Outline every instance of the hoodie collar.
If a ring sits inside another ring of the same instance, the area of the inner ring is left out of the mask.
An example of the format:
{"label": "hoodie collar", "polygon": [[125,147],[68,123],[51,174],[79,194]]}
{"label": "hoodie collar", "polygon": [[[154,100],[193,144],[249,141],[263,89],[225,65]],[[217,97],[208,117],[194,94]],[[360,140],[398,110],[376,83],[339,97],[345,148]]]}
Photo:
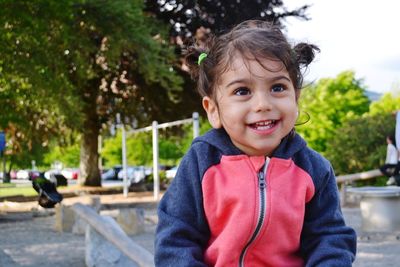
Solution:
{"label": "hoodie collar", "polygon": [[[215,147],[219,150],[225,155],[240,155],[244,153],[233,144],[230,138],[224,129],[220,128],[221,129],[212,129],[202,136],[196,138],[193,142],[193,144],[199,142],[205,142]],[[298,135],[297,133],[293,132],[283,138],[279,146],[275,150],[271,156],[280,158],[287,159],[293,156],[297,152],[306,146],[306,143],[303,138]]]}

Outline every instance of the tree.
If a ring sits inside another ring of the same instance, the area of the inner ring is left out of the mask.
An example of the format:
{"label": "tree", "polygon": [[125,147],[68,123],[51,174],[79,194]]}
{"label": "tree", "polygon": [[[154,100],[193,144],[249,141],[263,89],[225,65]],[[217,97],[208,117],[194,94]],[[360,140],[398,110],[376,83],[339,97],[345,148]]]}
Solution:
{"label": "tree", "polygon": [[65,143],[69,136],[70,131],[65,126],[66,121],[64,117],[60,115],[60,107],[66,106],[65,104],[55,105],[55,101],[50,98],[45,97],[44,92],[40,90],[36,90],[29,82],[29,80],[21,78],[15,75],[6,75],[0,70],[0,85],[0,105],[3,109],[0,116],[0,129],[4,129],[7,135],[6,157],[8,162],[8,173],[13,166],[25,168],[31,167],[31,161],[34,160],[39,164],[42,162],[44,153],[48,152],[49,137],[57,137],[60,143]]}
{"label": "tree", "polygon": [[[146,123],[155,116],[164,117],[172,112],[173,92],[179,90],[181,80],[172,67],[174,58],[173,51],[165,40],[166,28],[152,18],[144,16],[142,1],[97,1],[91,0],[74,2],[66,1],[52,2],[42,0],[34,2],[26,1],[2,1],[0,8],[1,25],[5,25],[0,31],[4,43],[0,47],[0,53],[8,56],[1,66],[3,75],[14,75],[28,81],[37,91],[39,95],[50,96],[50,100],[59,106],[59,117],[66,118],[65,125],[81,133],[81,183],[88,185],[100,185],[101,181],[98,166],[97,137],[104,126],[113,123],[117,111],[122,114],[123,123],[135,123],[139,125]],[[48,118],[55,118],[52,113]]]}
{"label": "tree", "polygon": [[389,113],[393,113],[400,109],[400,95],[395,95],[391,93],[386,93],[377,101],[373,102],[370,106],[370,110],[369,114],[372,115],[385,114]]}
{"label": "tree", "polygon": [[172,25],[171,32],[171,36],[179,36],[180,41],[195,36],[197,31],[202,28],[208,29],[212,32],[220,32],[230,28],[234,25],[245,20],[252,19],[260,19],[268,21],[272,21],[279,25],[282,25],[281,20],[290,16],[308,20],[308,18],[305,13],[309,5],[304,5],[297,9],[289,11],[283,6],[283,1],[279,0],[258,1],[254,0],[250,1],[236,0],[215,1],[203,0],[196,1],[190,0],[179,1],[173,0],[160,1],[156,0],[146,0],[146,10],[154,14],[162,20]]}
{"label": "tree", "polygon": [[308,113],[310,117],[310,121],[304,125],[298,126],[296,129],[306,140],[311,147],[323,154],[327,148],[327,141],[336,138],[335,130],[341,127],[345,122],[359,117],[368,111],[369,107],[369,101],[364,92],[362,81],[355,79],[353,71],[346,71],[341,73],[335,78],[327,78],[319,80],[317,84],[304,89],[300,101],[300,113],[304,112]]}
{"label": "tree", "polygon": [[175,98],[177,101],[175,106],[176,112],[173,120],[189,117],[193,111],[199,111],[203,117],[205,115],[198,94],[195,90],[196,86],[189,76],[184,67],[182,53],[188,43],[192,42],[195,37],[200,42],[204,42],[211,32],[218,34],[247,19],[260,19],[273,22],[283,27],[283,20],[288,17],[295,17],[301,19],[308,20],[306,12],[309,5],[304,5],[294,10],[289,10],[283,5],[283,1],[279,0],[269,0],[265,1],[253,0],[236,0],[218,1],[201,0],[199,1],[187,0],[180,1],[170,0],[161,1],[157,0],[145,0],[145,5],[146,11],[163,21],[171,26],[169,34],[170,36],[170,42],[176,45],[175,53],[180,61],[180,65],[176,66],[176,70],[183,78],[182,90]]}

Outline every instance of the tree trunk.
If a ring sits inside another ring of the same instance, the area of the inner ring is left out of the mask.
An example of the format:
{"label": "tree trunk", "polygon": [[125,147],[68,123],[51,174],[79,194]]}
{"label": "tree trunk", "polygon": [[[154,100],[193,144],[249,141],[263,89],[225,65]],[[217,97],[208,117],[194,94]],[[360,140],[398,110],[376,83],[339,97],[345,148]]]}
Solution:
{"label": "tree trunk", "polygon": [[98,166],[98,157],[99,159],[98,150],[98,134],[94,133],[99,131],[97,128],[96,131],[90,131],[92,132],[85,131],[82,137],[80,155],[80,167],[79,184],[87,186],[101,186],[101,181],[100,172]]}
{"label": "tree trunk", "polygon": [[99,154],[98,153],[98,139],[99,131],[98,116],[96,112],[96,107],[91,105],[85,108],[84,117],[85,115],[82,133],[81,147],[80,154],[80,167],[79,184],[87,186],[101,186],[101,177],[98,165]]}

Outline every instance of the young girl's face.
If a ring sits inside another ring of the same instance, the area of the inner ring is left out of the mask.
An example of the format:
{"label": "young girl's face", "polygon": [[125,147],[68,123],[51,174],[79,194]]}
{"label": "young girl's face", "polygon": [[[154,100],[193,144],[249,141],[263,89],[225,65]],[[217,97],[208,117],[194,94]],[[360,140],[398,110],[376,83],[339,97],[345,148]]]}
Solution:
{"label": "young girl's face", "polygon": [[230,69],[223,73],[217,86],[214,99],[207,96],[203,98],[203,105],[208,115],[209,120],[214,128],[218,128],[223,127],[230,137],[234,145],[248,155],[263,155],[270,156],[274,150],[279,145],[281,141],[294,127],[298,110],[295,91],[293,84],[287,71],[282,62],[268,59],[261,59],[262,66],[255,60],[246,60],[241,55],[237,54],[232,64]]}

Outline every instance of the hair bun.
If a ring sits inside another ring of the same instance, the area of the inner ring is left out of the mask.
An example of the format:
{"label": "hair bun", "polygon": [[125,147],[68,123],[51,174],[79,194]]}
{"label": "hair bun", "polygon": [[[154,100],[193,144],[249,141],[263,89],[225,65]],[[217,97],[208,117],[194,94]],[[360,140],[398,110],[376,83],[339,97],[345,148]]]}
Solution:
{"label": "hair bun", "polygon": [[186,50],[185,57],[185,64],[188,66],[190,75],[191,75],[192,79],[197,79],[199,75],[199,71],[200,67],[198,63],[199,57],[202,53],[205,53],[205,49],[199,47],[194,45],[195,46],[191,46]]}
{"label": "hair bun", "polygon": [[307,66],[312,62],[315,57],[315,53],[320,51],[320,49],[316,46],[312,44],[303,43],[299,43],[294,47],[294,51],[296,55],[296,59],[299,65]]}

